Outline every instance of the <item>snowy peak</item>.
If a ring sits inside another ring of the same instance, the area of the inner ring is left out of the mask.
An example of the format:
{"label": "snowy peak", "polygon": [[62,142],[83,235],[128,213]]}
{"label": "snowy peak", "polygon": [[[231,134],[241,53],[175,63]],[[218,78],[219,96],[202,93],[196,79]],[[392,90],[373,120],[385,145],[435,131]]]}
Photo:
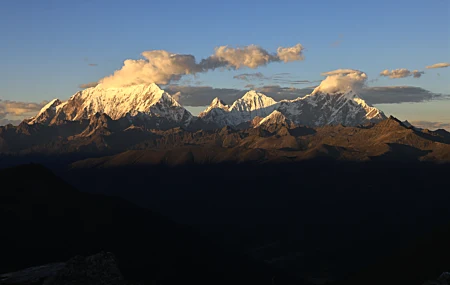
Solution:
{"label": "snowy peak", "polygon": [[[75,120],[84,119],[96,113],[107,113],[112,119],[116,120],[125,116],[129,113],[132,117],[142,113],[152,113],[152,107],[159,105],[167,107],[166,109],[175,108],[182,108],[180,104],[167,93],[161,89],[155,84],[143,84],[120,88],[105,88],[100,84],[93,88],[86,89],[77,93],[69,99],[68,103],[64,108],[70,113],[68,120]],[[155,110],[157,115],[162,115],[160,110]],[[176,120],[178,118],[172,118]]]}
{"label": "snowy peak", "polygon": [[210,112],[214,109],[218,109],[222,110],[227,111],[229,110],[229,106],[225,104],[222,100],[217,97],[211,102],[207,109],[200,113],[199,117],[201,117],[206,114]]}
{"label": "snowy peak", "polygon": [[213,107],[221,108],[223,109],[228,108],[228,104],[227,106],[222,100],[220,100],[217,96],[212,102],[210,106]]}
{"label": "snowy peak", "polygon": [[331,99],[335,99],[336,101],[351,100],[359,99],[361,100],[357,93],[351,89],[345,92],[326,93],[321,91],[317,86],[311,94],[305,96],[303,99],[314,100],[320,100],[320,98],[324,97],[328,97]]}
{"label": "snowy peak", "polygon": [[246,93],[243,97],[235,101],[232,105],[230,109],[232,111],[234,110],[242,112],[251,112],[259,110],[270,107],[277,104],[277,103],[273,98],[269,97],[262,93],[256,92],[255,90],[251,90]]}
{"label": "snowy peak", "polygon": [[349,89],[345,92],[327,93],[322,92],[318,87],[311,94],[297,100],[281,102],[280,108],[278,110],[295,123],[314,127],[328,125],[335,125],[342,124],[348,126],[354,126],[371,122],[377,122],[385,119],[386,117],[381,111],[374,107],[370,106],[362,99],[358,95],[354,90]]}
{"label": "snowy peak", "polygon": [[249,122],[258,117],[264,118],[277,108],[278,104],[275,100],[263,94],[253,90],[248,92],[242,97],[234,102],[231,106],[226,105],[219,98],[214,99],[209,107],[198,116],[208,123],[214,123],[220,127],[227,126],[237,126],[243,123]]}
{"label": "snowy peak", "polygon": [[102,84],[80,91],[75,94],[66,102],[58,104],[53,115],[59,121],[67,120],[72,121],[84,119],[88,119],[97,113],[101,114],[105,113],[114,120],[126,117],[138,117],[141,119],[150,119],[154,117],[164,118],[169,121],[186,124],[192,119],[192,115],[176,101],[173,97],[153,83],[151,84],[143,84],[126,87],[116,88],[105,88]]}
{"label": "snowy peak", "polygon": [[289,124],[287,119],[282,113],[277,110],[275,110],[269,115],[260,121],[255,127],[265,126],[274,125],[287,125]]}
{"label": "snowy peak", "polygon": [[46,104],[35,117],[31,118],[31,120],[27,123],[30,124],[41,123],[45,124],[49,122],[55,115],[57,110],[57,107],[63,103],[58,99],[53,99],[53,100]]}
{"label": "snowy peak", "polygon": [[382,112],[371,106],[361,99],[355,91],[348,87],[346,92],[324,93],[320,88],[316,88],[312,93],[304,97],[293,100],[285,100],[277,102],[272,98],[253,90],[248,92],[241,98],[237,100],[228,108],[221,107],[219,100],[215,100],[200,116],[206,121],[215,123],[220,126],[227,126],[225,125],[237,126],[242,123],[251,122],[254,118],[259,117],[264,119],[258,124],[269,124],[281,121],[302,125],[316,127],[330,124],[333,125],[341,124],[349,126],[353,126],[363,124],[369,122],[377,122],[386,118]]}
{"label": "snowy peak", "polygon": [[[340,92],[329,94],[320,92],[320,91],[311,94],[310,99],[314,100],[314,98],[316,102],[324,101],[333,102],[332,120],[327,124],[337,124],[342,117],[339,116],[339,113],[348,109],[349,113],[347,114],[351,117],[356,117],[360,114],[364,114],[364,121],[379,121],[385,119],[386,117],[381,111],[374,107],[370,106],[362,99],[359,96],[353,89],[349,89],[345,92]],[[353,125],[360,124],[350,120],[350,122],[340,122],[343,124],[348,124]]]}

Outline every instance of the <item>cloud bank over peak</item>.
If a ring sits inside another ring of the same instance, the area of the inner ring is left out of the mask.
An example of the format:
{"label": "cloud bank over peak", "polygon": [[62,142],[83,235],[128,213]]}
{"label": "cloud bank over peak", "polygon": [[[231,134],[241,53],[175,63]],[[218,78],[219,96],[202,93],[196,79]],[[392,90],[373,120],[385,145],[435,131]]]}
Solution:
{"label": "cloud bank over peak", "polygon": [[380,72],[380,76],[388,77],[392,79],[404,78],[407,77],[412,76],[415,78],[420,78],[423,73],[425,72],[416,70],[411,71],[407,69],[402,68],[400,69],[395,69],[390,71],[387,69]]}
{"label": "cloud bank over peak", "polygon": [[266,65],[272,62],[285,62],[299,61],[304,59],[302,52],[304,47],[300,44],[290,47],[279,47],[276,53],[270,53],[266,50],[256,45],[252,45],[234,48],[227,46],[220,46],[215,48],[214,54],[205,59],[203,59],[198,63],[193,55],[180,54],[176,54],[163,50],[144,51],[141,55],[145,58],[136,60],[131,59],[125,60],[122,68],[114,72],[113,74],[102,79],[98,82],[107,87],[120,87],[138,84],[154,83],[164,85],[177,81],[184,75],[207,72],[219,68],[228,69],[255,68]]}
{"label": "cloud bank over peak", "polygon": [[345,92],[351,89],[356,90],[356,91],[362,89],[366,83],[367,77],[366,73],[358,70],[348,69],[340,69],[322,73],[321,75],[326,77],[315,90],[314,92],[335,93],[341,92]]}

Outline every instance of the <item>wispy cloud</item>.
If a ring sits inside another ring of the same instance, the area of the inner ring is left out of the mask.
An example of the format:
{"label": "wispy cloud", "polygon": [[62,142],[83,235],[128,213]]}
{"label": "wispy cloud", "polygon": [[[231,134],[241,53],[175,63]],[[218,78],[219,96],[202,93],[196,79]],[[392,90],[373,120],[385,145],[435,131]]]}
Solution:
{"label": "wispy cloud", "polygon": [[92,67],[98,66],[98,64],[94,63],[89,63],[88,65]]}
{"label": "wispy cloud", "polygon": [[236,75],[232,78],[236,79],[241,80],[248,82],[258,81],[260,82],[265,82],[265,84],[272,84],[295,85],[308,84],[316,82],[321,82],[319,81],[315,81],[303,80],[299,79],[295,76],[290,73],[280,73],[274,74],[270,76],[266,76],[260,72],[255,73],[247,73]]}
{"label": "wispy cloud", "polygon": [[303,97],[311,93],[314,89],[313,87],[298,88],[292,87],[282,87],[279,85],[267,85],[257,88],[256,89],[256,90],[263,93],[268,96],[269,96],[278,101],[286,99],[289,100],[295,99],[301,97]]}
{"label": "wispy cloud", "polygon": [[339,38],[335,41],[332,44],[331,42],[331,47],[338,47],[342,42],[344,37],[343,34],[339,34]]}
{"label": "wispy cloud", "polygon": [[290,73],[277,73],[279,74],[275,74],[270,77],[270,81],[271,81],[276,84],[293,85],[311,84],[312,83],[320,82],[320,80],[316,81],[304,80],[298,78]]}
{"label": "wispy cloud", "polygon": [[438,63],[428,66],[425,67],[428,69],[442,68],[449,67],[450,65],[450,63]]}
{"label": "wispy cloud", "polygon": [[91,83],[81,84],[80,83],[79,88],[84,89],[88,88],[95,87],[98,85],[98,82],[89,82]]}
{"label": "wispy cloud", "polygon": [[256,72],[258,73],[245,73],[233,76],[234,79],[242,80],[244,81],[248,81],[258,79],[260,80],[267,79],[261,72]]}
{"label": "wispy cloud", "polygon": [[388,77],[392,79],[403,78],[411,76],[415,78],[419,78],[425,73],[422,71],[415,70],[411,71],[407,69],[402,68],[400,69],[395,69],[390,71],[387,69],[380,72],[380,76]]}
{"label": "wispy cloud", "polygon": [[256,88],[257,87],[253,84],[249,84],[245,85],[245,88],[251,89],[252,90]]}

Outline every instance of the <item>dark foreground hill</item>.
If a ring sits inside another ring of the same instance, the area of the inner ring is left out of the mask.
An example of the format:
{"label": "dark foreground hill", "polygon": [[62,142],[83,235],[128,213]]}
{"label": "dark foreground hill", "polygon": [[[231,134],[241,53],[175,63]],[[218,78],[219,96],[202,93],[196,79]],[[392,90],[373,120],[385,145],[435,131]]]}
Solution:
{"label": "dark foreground hill", "polygon": [[[117,255],[119,267],[126,279],[155,280],[164,284],[291,284],[282,280],[306,280],[313,284],[420,284],[427,280],[435,279],[449,268],[450,249],[448,245],[450,222],[448,173],[450,165],[446,164],[381,161],[373,162],[339,162],[332,160],[311,160],[297,163],[262,164],[193,164],[181,166],[118,165],[100,168],[75,168],[58,172],[64,181],[41,166],[31,165],[1,170],[0,221],[2,227],[0,273],[18,270],[26,267],[67,260],[78,254],[87,255],[109,250]],[[164,215],[167,219],[144,208],[149,208]],[[137,203],[141,208],[122,199]],[[78,193],[73,187],[84,190]]]}
{"label": "dark foreground hill", "polygon": [[362,284],[369,285],[377,285],[381,284],[385,285],[412,284],[426,285],[430,284],[446,284],[450,281],[449,277],[445,278],[447,282],[437,283],[426,283],[424,282],[435,280],[445,272],[450,272],[450,246],[449,242],[450,238],[450,224],[440,227],[396,250],[391,254],[377,260],[371,265],[365,268],[359,272],[333,284],[334,285],[358,285]]}
{"label": "dark foreground hill", "polygon": [[0,243],[0,273],[4,273],[53,262],[65,261],[76,255],[88,255],[103,251],[111,251],[117,256],[119,267],[125,278],[151,281],[157,284],[271,284],[274,276],[283,284],[283,275],[266,264],[253,261],[241,254],[236,253],[232,248],[223,248],[221,244],[203,237],[190,228],[170,221],[152,212],[118,198],[79,192],[54,175],[50,171],[39,165],[25,165],[0,171],[0,222],[1,226]]}
{"label": "dark foreground hill", "polygon": [[[342,162],[331,160],[311,160],[297,163],[241,164],[228,163],[218,164],[192,164],[181,166],[154,166],[142,164],[111,164],[107,167],[74,168],[63,175],[66,180],[84,191],[120,196],[164,214],[174,220],[197,228],[213,239],[226,243],[254,258],[309,280],[334,281],[348,278],[379,262],[388,265],[384,260],[401,250],[406,249],[433,230],[448,225],[450,221],[450,211],[448,205],[450,194],[447,176],[450,171],[450,165],[420,162],[394,162],[389,160],[372,162]],[[402,261],[415,269],[410,279],[416,282],[396,284],[420,284],[421,280],[435,278],[448,269],[448,264],[439,258],[426,264],[418,261],[422,255],[413,253]],[[394,274],[399,273],[393,280],[402,280],[406,270],[392,270],[387,267],[376,267],[384,269],[377,272],[377,280],[389,279]],[[443,245],[444,251],[435,254],[448,254]]]}

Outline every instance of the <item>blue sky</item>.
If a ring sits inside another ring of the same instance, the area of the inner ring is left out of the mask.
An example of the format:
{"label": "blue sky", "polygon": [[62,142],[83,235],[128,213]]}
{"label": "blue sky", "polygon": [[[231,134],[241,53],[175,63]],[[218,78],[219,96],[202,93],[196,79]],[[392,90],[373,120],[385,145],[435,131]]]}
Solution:
{"label": "blue sky", "polygon": [[[0,60],[2,64],[0,71],[0,99],[7,100],[39,102],[57,97],[65,100],[79,89],[78,84],[95,81],[112,73],[121,67],[125,59],[138,59],[142,51],[163,49],[174,53],[191,54],[199,60],[212,54],[216,46],[224,45],[237,46],[256,44],[272,52],[280,46],[290,46],[300,43],[305,47],[304,54],[306,60],[289,63],[273,63],[255,70],[215,71],[198,75],[197,79],[204,85],[225,88],[243,88],[246,83],[233,79],[234,75],[245,72],[261,72],[266,75],[285,72],[300,80],[322,80],[320,73],[341,68],[349,68],[365,71],[370,79],[379,79],[371,86],[394,86],[399,85],[418,86],[436,93],[450,94],[450,67],[425,70],[425,66],[440,62],[450,62],[450,2],[445,0],[313,1],[233,1],[198,1],[82,0],[1,0],[0,5]],[[421,78],[408,77],[400,79],[377,78],[381,70],[398,68],[425,71]],[[420,119],[420,111],[414,113],[414,119]],[[414,108],[429,108],[424,103],[422,107],[416,104]]]}

